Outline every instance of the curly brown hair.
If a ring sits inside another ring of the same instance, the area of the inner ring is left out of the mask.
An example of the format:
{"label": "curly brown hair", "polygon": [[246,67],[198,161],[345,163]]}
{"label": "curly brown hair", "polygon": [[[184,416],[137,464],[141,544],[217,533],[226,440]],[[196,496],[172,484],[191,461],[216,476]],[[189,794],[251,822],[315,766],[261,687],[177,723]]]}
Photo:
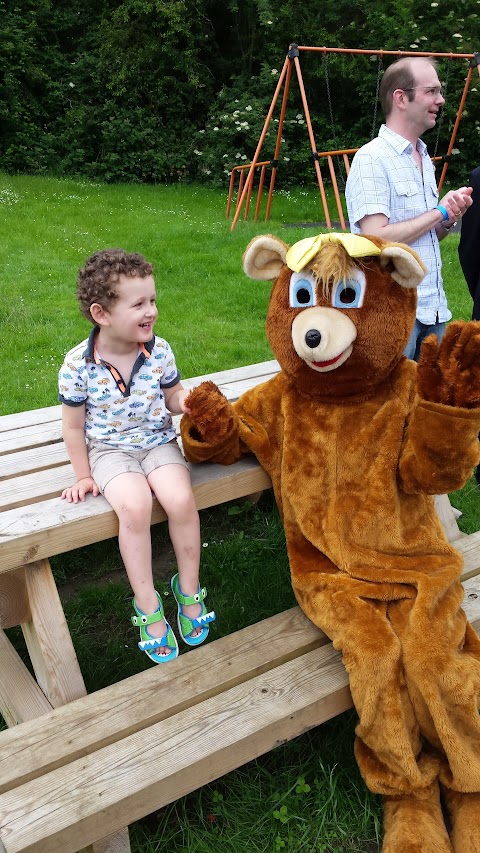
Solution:
{"label": "curly brown hair", "polygon": [[81,312],[90,322],[94,322],[90,312],[90,307],[94,302],[99,304],[106,310],[118,297],[116,286],[121,275],[132,278],[137,277],[144,278],[152,274],[154,266],[138,253],[128,253],[120,248],[97,251],[87,259],[83,268],[78,271],[76,296],[79,302]]}

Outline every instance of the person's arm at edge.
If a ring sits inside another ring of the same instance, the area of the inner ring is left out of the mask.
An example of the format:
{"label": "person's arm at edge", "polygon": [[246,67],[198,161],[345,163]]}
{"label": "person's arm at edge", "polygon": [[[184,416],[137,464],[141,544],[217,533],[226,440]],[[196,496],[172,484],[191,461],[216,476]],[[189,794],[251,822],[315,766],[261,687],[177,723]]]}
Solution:
{"label": "person's arm at edge", "polygon": [[96,497],[99,493],[98,486],[92,478],[85,439],[85,404],[77,406],[69,406],[62,402],[62,431],[66,449],[76,477],[76,483],[62,492],[62,498],[66,498],[68,502],[76,502],[85,500],[85,496],[89,491]]}
{"label": "person's arm at edge", "polygon": [[480,271],[480,253],[478,247],[480,235],[480,167],[471,172],[470,182],[473,187],[473,197],[474,203],[468,212],[468,216],[463,219],[458,250],[460,264],[472,298],[475,299],[476,290],[479,285]]}

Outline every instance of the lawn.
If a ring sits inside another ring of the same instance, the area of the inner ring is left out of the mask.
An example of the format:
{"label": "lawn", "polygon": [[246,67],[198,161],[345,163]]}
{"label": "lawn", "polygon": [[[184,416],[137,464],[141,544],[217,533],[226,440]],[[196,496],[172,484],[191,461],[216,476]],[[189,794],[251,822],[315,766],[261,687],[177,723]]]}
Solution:
{"label": "lawn", "polygon": [[[290,244],[315,232],[298,224],[321,220],[318,190],[275,193],[270,223],[240,221],[233,233],[225,216],[226,194],[196,186],[111,186],[75,181],[0,175],[0,259],[2,278],[0,317],[4,371],[0,414],[56,404],[57,372],[65,352],[88,334],[89,326],[80,314],[74,297],[77,270],[92,251],[114,245],[141,252],[154,263],[159,300],[158,331],[171,343],[183,376],[191,376],[272,358],[263,330],[270,285],[245,279],[241,267],[242,252],[253,235],[272,232]],[[373,853],[378,850],[380,801],[368,793],[360,778],[352,752],[355,716],[351,711],[135,824],[131,831],[133,853],[168,850],[172,853],[248,853],[277,851],[323,853]],[[215,638],[293,605],[282,527],[271,494],[265,494],[258,505],[229,505],[202,512],[202,580],[209,588],[209,601],[220,616],[211,633]],[[87,688],[90,692],[151,665],[136,649],[135,631],[129,624],[129,592],[115,540],[56,557],[52,564]],[[445,282],[450,305],[455,317],[469,319],[472,304],[457,259],[458,236],[453,235],[442,243]],[[165,525],[153,529],[155,571],[159,591],[166,596],[174,564]],[[451,500],[464,511],[460,524],[467,533],[480,528],[480,493],[473,480]],[[21,649],[19,632],[8,633]]]}

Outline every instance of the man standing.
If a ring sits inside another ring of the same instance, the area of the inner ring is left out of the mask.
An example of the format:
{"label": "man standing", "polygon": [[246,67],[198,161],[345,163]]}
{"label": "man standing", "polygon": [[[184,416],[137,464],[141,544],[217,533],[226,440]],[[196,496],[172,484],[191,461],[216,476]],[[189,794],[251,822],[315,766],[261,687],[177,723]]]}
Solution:
{"label": "man standing", "polygon": [[443,286],[439,242],[471,204],[471,187],[448,192],[438,203],[438,193],[433,165],[421,136],[425,131],[435,126],[440,108],[445,104],[434,61],[423,57],[404,57],[391,64],[385,72],[380,85],[380,98],[385,119],[377,138],[360,148],[353,159],[346,186],[346,200],[351,230],[356,233],[378,236],[390,241],[406,243],[416,250],[428,271],[419,287],[416,322],[405,352],[408,357],[418,360],[422,339],[434,332],[440,341],[443,336],[446,322],[451,319]]}

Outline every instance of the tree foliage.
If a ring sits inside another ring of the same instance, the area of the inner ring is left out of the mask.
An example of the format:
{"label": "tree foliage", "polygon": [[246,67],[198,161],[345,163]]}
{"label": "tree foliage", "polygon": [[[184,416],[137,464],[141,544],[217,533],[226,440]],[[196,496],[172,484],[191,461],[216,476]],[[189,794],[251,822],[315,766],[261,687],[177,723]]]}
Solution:
{"label": "tree foliage", "polygon": [[[0,0],[0,168],[9,171],[82,175],[108,181],[162,181],[196,179],[225,185],[232,166],[251,160],[290,44],[350,48],[470,53],[480,49],[480,0],[459,0],[455,8],[443,1],[388,0],[380,7],[365,0],[324,0],[324,4],[300,4],[287,0],[77,0]],[[378,131],[382,117],[376,98],[378,79],[391,57],[301,52],[300,62],[318,151],[360,145]],[[279,158],[279,178],[286,183],[313,180],[312,156],[297,79],[293,73]],[[476,67],[449,172],[465,180],[469,169],[480,161],[480,113],[478,109],[478,71]],[[439,75],[447,85],[447,102],[439,134],[430,133],[429,145],[444,154],[453,127],[468,68],[468,60],[445,60],[440,62]],[[273,158],[281,97],[262,150],[263,159]]]}

